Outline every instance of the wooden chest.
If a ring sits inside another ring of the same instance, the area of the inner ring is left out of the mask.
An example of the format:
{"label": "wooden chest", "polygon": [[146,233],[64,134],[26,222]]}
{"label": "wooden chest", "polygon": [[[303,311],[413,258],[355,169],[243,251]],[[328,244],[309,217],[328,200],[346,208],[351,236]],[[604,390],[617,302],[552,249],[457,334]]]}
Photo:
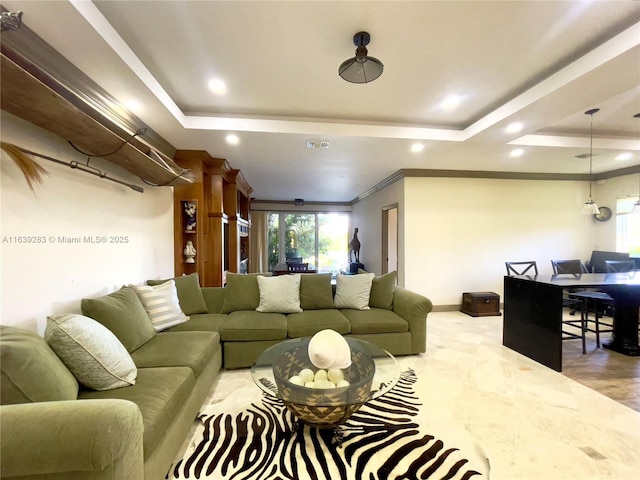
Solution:
{"label": "wooden chest", "polygon": [[474,317],[483,316],[500,316],[500,296],[493,292],[463,292],[462,306],[460,311]]}

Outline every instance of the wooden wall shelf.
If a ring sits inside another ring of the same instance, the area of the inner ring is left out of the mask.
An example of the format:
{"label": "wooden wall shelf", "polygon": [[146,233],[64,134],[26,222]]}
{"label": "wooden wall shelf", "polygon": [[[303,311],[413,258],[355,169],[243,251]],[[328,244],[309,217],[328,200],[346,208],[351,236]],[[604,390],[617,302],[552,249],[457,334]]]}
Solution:
{"label": "wooden wall shelf", "polygon": [[[82,150],[103,158],[155,185],[176,185],[193,183],[193,176],[174,162],[175,148],[123,107],[109,94],[27,27],[22,25],[16,30],[2,31],[1,43],[1,109],[37,125],[69,141]],[[104,154],[115,150],[128,140],[126,144],[114,154],[106,156]],[[131,138],[143,129],[145,133]]]}

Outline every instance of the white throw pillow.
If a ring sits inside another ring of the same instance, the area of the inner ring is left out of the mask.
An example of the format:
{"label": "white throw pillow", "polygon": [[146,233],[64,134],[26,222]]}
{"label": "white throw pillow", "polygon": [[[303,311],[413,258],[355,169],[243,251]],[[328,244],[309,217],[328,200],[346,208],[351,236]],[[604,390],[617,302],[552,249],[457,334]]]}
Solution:
{"label": "white throw pillow", "polygon": [[362,310],[369,310],[369,299],[371,290],[372,282],[375,276],[374,272],[354,275],[337,275],[336,291],[334,299],[335,308],[344,308]]}
{"label": "white throw pillow", "polygon": [[257,278],[260,296],[260,301],[256,311],[261,312],[288,313],[297,313],[302,312],[300,305],[300,274],[292,274],[271,277],[259,276]]}
{"label": "white throw pillow", "polygon": [[131,286],[139,298],[149,317],[156,332],[160,331],[187,321],[190,317],[186,316],[182,310],[179,303],[175,282],[173,279],[159,285],[149,286]]}
{"label": "white throw pillow", "polygon": [[61,314],[48,316],[45,337],[48,344],[81,384],[95,390],[107,390],[134,385],[137,377],[137,368],[127,350],[113,333],[100,323],[90,318],[77,314]]}

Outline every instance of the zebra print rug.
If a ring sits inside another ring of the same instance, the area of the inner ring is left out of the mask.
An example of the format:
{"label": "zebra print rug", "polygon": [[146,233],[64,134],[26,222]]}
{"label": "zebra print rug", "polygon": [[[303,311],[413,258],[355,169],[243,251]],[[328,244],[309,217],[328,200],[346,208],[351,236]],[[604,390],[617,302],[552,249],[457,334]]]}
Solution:
{"label": "zebra print rug", "polygon": [[420,424],[420,402],[415,390],[416,374],[411,370],[406,370],[396,386],[385,395],[366,404],[351,417],[342,428],[342,445],[337,444],[332,430],[310,428],[302,424],[294,431],[291,414],[279,400],[265,395],[259,400],[232,413],[222,404],[213,405],[213,412],[202,412],[197,420],[199,424],[189,448],[182,459],[175,463],[167,475],[167,479],[300,480],[350,480],[473,479],[488,478],[488,461],[479,448],[467,435],[453,438],[470,447],[465,451],[451,444],[425,426]]}

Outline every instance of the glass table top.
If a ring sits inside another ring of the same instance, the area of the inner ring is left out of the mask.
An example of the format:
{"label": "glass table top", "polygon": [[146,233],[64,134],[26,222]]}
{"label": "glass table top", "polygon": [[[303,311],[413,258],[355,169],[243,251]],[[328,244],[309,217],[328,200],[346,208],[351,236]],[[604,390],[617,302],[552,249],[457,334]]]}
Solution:
{"label": "glass table top", "polygon": [[[376,398],[388,392],[397,382],[400,376],[400,367],[394,356],[387,351],[369,342],[354,338],[345,337],[352,350],[364,352],[372,358],[375,366],[375,370],[371,386],[371,390],[368,400]],[[311,337],[302,338],[286,340],[269,348],[262,353],[251,368],[252,379],[260,389],[268,395],[280,398],[277,387],[273,369],[274,363],[278,361],[286,352],[290,352],[298,347],[307,349]],[[322,395],[313,395],[314,401],[322,400]],[[321,393],[323,389],[313,389],[308,389],[317,393]],[[317,370],[311,364],[310,368]]]}

